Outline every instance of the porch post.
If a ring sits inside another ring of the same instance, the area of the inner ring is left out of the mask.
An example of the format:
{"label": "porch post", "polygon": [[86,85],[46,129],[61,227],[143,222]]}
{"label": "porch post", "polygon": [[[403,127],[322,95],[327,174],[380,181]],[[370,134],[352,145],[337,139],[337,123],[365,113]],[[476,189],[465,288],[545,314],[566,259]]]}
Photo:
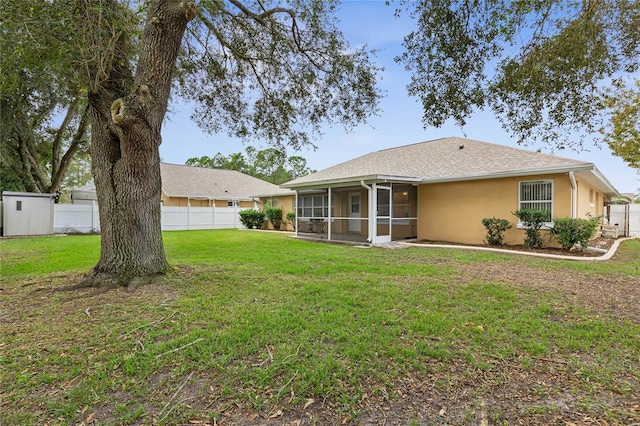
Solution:
{"label": "porch post", "polygon": [[371,188],[372,186],[371,196],[371,200],[369,208],[369,221],[371,240],[372,245],[377,243],[377,184],[372,182]]}
{"label": "porch post", "polygon": [[298,237],[299,220],[298,216],[298,210],[299,212],[298,205],[299,199],[298,194],[299,196],[299,192],[296,188],[295,193],[295,203],[294,207],[295,217],[295,227],[294,225],[295,236]]}
{"label": "porch post", "polygon": [[332,217],[331,213],[332,199],[332,188],[328,186],[328,236],[328,240],[330,241],[332,240],[331,236],[332,232],[332,225],[331,221]]}

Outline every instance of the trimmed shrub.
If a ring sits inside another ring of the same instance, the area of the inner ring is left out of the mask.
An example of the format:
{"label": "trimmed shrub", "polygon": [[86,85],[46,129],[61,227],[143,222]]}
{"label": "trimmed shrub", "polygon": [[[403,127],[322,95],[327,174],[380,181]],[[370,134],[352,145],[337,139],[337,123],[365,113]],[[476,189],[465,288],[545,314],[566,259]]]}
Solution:
{"label": "trimmed shrub", "polygon": [[483,218],[482,221],[483,226],[487,229],[487,236],[485,242],[486,244],[494,246],[503,244],[503,233],[508,229],[512,228],[512,226],[508,220],[494,217],[490,218]]}
{"label": "trimmed shrub", "polygon": [[552,234],[557,240],[564,250],[569,250],[575,246],[580,245],[581,249],[586,248],[589,241],[596,235],[599,224],[600,226],[601,217],[591,217],[587,219],[571,218],[555,218],[552,230]]}
{"label": "trimmed shrub", "polygon": [[283,212],[282,208],[272,207],[266,207],[265,210],[265,215],[266,219],[272,223],[273,227],[277,230],[279,230],[282,224]]}
{"label": "trimmed shrub", "polygon": [[265,219],[265,213],[258,210],[252,209],[246,209],[248,210],[243,210],[239,212],[241,222],[246,228],[251,229],[260,229]]}
{"label": "trimmed shrub", "polygon": [[526,235],[524,241],[524,245],[529,248],[541,248],[544,242],[540,233],[540,229],[544,226],[545,223],[550,221],[549,212],[543,210],[525,209],[521,209],[511,213],[519,218],[525,228]]}

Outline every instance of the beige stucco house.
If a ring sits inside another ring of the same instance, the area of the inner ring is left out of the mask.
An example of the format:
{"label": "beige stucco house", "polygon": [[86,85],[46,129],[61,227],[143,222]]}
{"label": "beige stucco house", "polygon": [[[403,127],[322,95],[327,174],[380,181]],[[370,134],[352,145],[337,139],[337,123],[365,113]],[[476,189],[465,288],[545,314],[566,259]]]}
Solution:
{"label": "beige stucco house", "polygon": [[283,191],[278,186],[254,177],[232,170],[206,168],[175,164],[161,163],[162,193],[161,199],[164,206],[218,207],[237,206],[241,208],[259,208],[259,201],[251,194],[262,193],[274,193]]}
{"label": "beige stucco house", "polygon": [[[161,201],[164,206],[173,207],[229,207],[234,206],[242,208],[261,208],[259,199],[252,194],[267,193],[282,193],[286,191],[273,184],[237,171],[197,167],[165,163],[160,163],[162,186]],[[75,204],[96,201],[95,185],[91,184],[72,191],[72,200]]]}
{"label": "beige stucco house", "polygon": [[605,202],[620,194],[592,163],[457,137],[448,137],[374,152],[283,184],[282,187],[295,191],[294,203],[297,207],[296,234],[331,240],[369,241],[375,244],[410,238],[481,245],[487,234],[480,220],[486,217],[506,218],[516,226],[505,233],[505,244],[522,244],[524,232],[512,212],[524,208],[548,210],[551,217],[582,217],[603,215]]}

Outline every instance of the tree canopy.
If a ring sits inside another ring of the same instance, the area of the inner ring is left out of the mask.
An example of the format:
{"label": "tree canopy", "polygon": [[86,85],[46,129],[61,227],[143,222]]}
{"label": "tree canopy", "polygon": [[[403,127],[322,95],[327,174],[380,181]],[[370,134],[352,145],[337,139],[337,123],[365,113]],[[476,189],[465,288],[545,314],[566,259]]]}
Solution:
{"label": "tree canopy", "polygon": [[[627,0],[518,0],[468,0],[412,1],[401,2],[417,21],[417,28],[404,38],[405,53],[395,59],[413,73],[408,89],[409,94],[419,98],[424,108],[423,122],[425,126],[440,126],[450,118],[462,126],[475,109],[491,108],[506,129],[515,135],[520,143],[540,141],[560,149],[568,148],[581,149],[587,139],[594,138],[596,143],[602,140],[601,131],[613,151],[634,166],[634,156],[629,157],[619,143],[637,152],[638,148],[628,132],[638,128],[638,115],[626,114],[626,106],[638,97],[639,89],[635,84],[640,61],[640,2]],[[625,81],[627,90],[612,90]]]}
{"label": "tree canopy", "polygon": [[88,155],[88,128],[89,122],[86,93],[78,83],[72,63],[78,58],[69,41],[73,35],[68,25],[60,25],[68,15],[67,11],[50,2],[28,0],[19,2],[6,0],[2,2],[2,18],[0,52],[0,140],[2,147],[0,154],[2,177],[0,185],[3,190],[24,190],[36,192],[54,192],[60,189],[75,157]]}
{"label": "tree canopy", "polygon": [[233,153],[227,156],[218,153],[213,157],[206,156],[189,158],[186,162],[187,165],[193,166],[234,170],[244,173],[275,184],[280,184],[306,175],[313,172],[307,165],[306,158],[299,156],[293,156],[287,157],[286,153],[274,148],[268,148],[264,150],[259,150],[250,146],[245,149],[245,154],[239,153]]}

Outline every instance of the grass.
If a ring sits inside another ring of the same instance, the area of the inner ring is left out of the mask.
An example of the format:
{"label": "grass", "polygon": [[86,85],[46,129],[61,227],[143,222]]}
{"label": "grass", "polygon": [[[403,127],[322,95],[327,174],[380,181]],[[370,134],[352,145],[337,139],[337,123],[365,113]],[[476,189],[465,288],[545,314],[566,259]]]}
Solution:
{"label": "grass", "polygon": [[[640,325],[623,314],[608,314],[564,300],[561,295],[463,272],[491,264],[507,269],[552,270],[616,280],[640,280],[639,241],[623,243],[619,259],[608,263],[576,263],[484,253],[426,249],[391,250],[358,248],[293,240],[280,234],[238,231],[165,232],[164,238],[168,259],[180,267],[165,280],[131,294],[123,290],[100,294],[85,292],[78,298],[51,290],[73,280],[99,260],[99,235],[0,240],[3,338],[1,345],[1,424],[74,424],[94,416],[102,424],[156,423],[173,424],[194,419],[213,422],[239,407],[248,415],[302,406],[309,400],[323,401],[323,408],[346,420],[359,418],[364,401],[392,395],[399,383],[410,378],[431,378],[434,387],[448,390],[485,372],[497,372],[492,380],[512,380],[513,370],[548,373],[550,359],[571,376],[569,391],[597,401],[603,388],[629,399],[640,378]],[[631,412],[609,407],[598,409],[611,419],[628,419]],[[556,411],[534,404],[518,415],[532,415]],[[531,394],[539,398],[551,392],[548,387],[533,383]],[[488,385],[474,384],[477,394],[487,393]]]}

